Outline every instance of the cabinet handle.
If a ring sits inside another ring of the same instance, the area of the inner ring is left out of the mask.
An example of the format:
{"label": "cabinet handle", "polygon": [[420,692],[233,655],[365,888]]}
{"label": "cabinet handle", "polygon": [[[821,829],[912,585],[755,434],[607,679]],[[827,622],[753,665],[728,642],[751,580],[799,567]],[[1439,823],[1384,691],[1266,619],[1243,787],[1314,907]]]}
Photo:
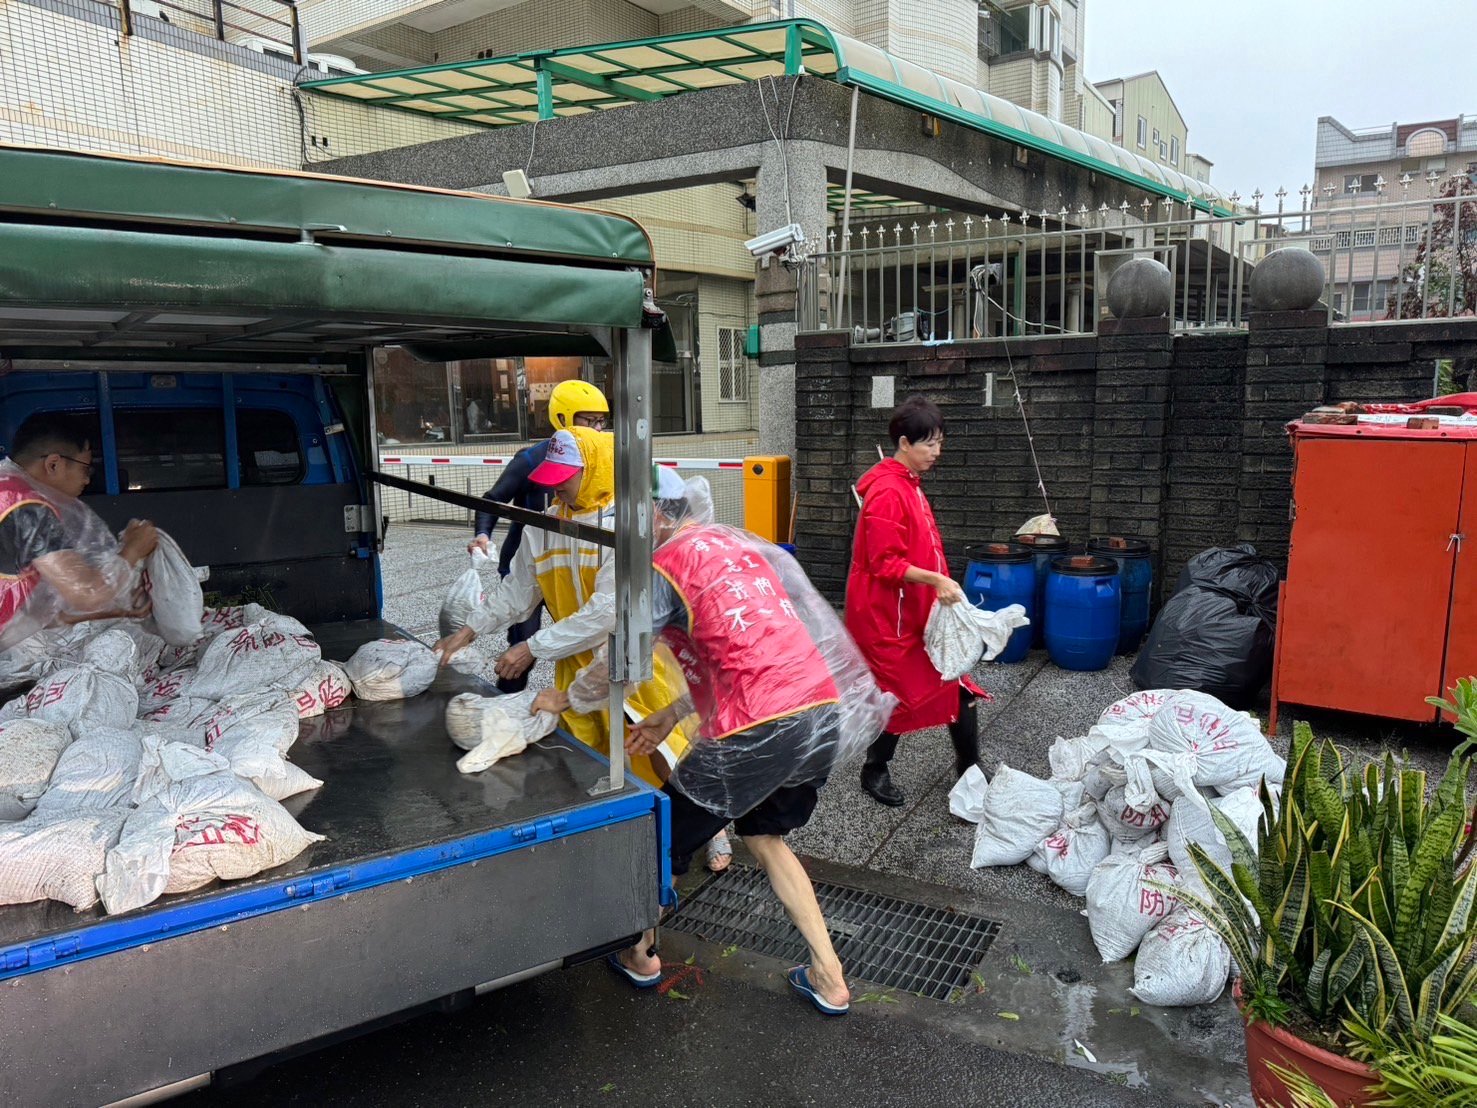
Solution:
{"label": "cabinet handle", "polygon": [[1462,543],[1465,537],[1464,533],[1452,533],[1449,537],[1448,544],[1445,549],[1449,552],[1455,547],[1456,552],[1461,553]]}

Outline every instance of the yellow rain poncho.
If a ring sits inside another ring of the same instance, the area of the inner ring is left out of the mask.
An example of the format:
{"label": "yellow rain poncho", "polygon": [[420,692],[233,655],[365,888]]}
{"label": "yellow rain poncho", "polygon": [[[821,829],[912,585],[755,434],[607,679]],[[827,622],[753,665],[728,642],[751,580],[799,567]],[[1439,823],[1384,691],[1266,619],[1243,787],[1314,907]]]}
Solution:
{"label": "yellow rain poncho", "polygon": [[[483,605],[469,617],[467,625],[479,636],[499,631],[530,616],[542,600],[553,622],[526,641],[534,658],[555,660],[555,687],[567,691],[576,674],[591,662],[596,648],[606,642],[615,625],[613,551],[560,534],[527,527],[506,578],[489,590]],[[614,472],[613,435],[574,426],[574,434],[584,463],[583,477],[573,506],[558,500],[545,512],[550,516],[613,530]],[[653,679],[639,686],[626,700],[627,712],[642,718],[679,698],[687,691],[675,663],[656,656]],[[660,785],[688,744],[681,728],[675,729],[656,755],[631,758],[633,771],[649,784]],[[604,755],[609,751],[608,712],[584,715],[566,711],[561,723],[570,734]]]}

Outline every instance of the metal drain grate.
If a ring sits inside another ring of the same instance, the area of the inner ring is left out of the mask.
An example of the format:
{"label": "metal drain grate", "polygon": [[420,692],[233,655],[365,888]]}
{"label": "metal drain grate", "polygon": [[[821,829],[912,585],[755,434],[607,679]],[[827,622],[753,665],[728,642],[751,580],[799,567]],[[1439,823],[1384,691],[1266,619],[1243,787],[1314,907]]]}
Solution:
{"label": "metal drain grate", "polygon": [[[815,890],[833,942],[849,976],[939,1000],[948,1000],[954,989],[964,987],[1000,929],[999,922],[818,881]],[[731,945],[793,962],[805,962],[809,951],[759,868],[734,863],[722,874],[705,882],[682,906],[666,926],[717,944]]]}

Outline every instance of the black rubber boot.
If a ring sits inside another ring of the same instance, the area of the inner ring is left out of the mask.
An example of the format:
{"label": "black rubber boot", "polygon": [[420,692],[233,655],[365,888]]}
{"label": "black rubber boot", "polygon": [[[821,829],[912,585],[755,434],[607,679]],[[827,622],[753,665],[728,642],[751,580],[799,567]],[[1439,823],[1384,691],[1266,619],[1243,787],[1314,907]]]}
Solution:
{"label": "black rubber boot", "polygon": [[869,747],[861,774],[861,783],[864,790],[881,804],[892,807],[902,806],[905,802],[904,794],[891,781],[888,765],[896,750],[899,738],[896,734],[883,732]]}
{"label": "black rubber boot", "polygon": [[959,716],[948,728],[955,755],[955,781],[972,766],[978,765],[980,757],[976,700],[961,684]]}

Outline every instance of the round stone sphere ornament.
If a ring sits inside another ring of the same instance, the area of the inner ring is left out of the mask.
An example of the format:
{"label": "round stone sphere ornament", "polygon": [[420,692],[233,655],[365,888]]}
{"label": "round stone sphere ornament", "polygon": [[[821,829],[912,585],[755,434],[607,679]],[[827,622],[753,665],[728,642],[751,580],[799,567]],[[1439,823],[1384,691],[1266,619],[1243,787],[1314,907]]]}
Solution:
{"label": "round stone sphere ornament", "polygon": [[1115,270],[1109,280],[1106,292],[1108,307],[1116,319],[1158,318],[1169,314],[1173,297],[1173,278],[1166,266],[1153,258],[1134,258],[1123,263]]}
{"label": "round stone sphere ornament", "polygon": [[1299,248],[1285,247],[1272,252],[1253,270],[1250,281],[1252,307],[1258,311],[1288,311],[1309,309],[1317,303],[1324,290],[1325,273],[1322,264],[1311,252]]}

